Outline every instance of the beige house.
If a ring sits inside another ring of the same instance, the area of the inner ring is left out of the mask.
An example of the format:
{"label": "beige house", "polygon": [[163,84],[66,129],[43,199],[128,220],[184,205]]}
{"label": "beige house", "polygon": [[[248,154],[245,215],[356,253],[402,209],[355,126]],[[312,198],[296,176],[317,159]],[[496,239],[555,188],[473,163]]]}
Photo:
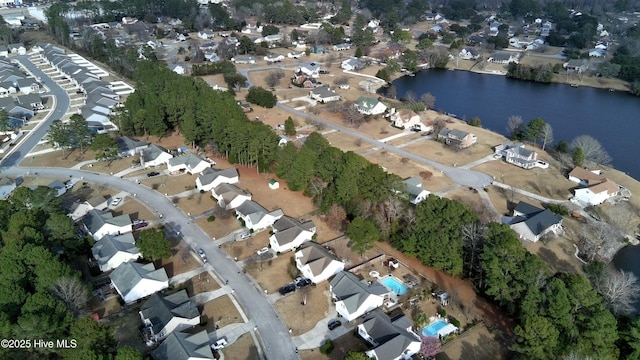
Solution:
{"label": "beige house", "polygon": [[462,149],[469,147],[477,143],[477,136],[473,134],[462,131],[457,129],[453,129],[443,128],[438,134],[438,140],[443,141],[445,144],[455,148]]}

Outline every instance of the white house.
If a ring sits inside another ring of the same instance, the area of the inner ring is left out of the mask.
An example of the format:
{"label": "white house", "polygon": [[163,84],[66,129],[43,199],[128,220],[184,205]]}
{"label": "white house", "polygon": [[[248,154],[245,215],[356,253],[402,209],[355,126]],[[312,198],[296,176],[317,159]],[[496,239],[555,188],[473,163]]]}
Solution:
{"label": "white house", "polygon": [[354,71],[362,69],[364,65],[360,60],[356,59],[349,59],[342,61],[341,66],[342,69],[348,71]]}
{"label": "white house", "polygon": [[142,149],[142,156],[140,157],[141,165],[144,167],[155,167],[164,165],[168,164],[169,160],[173,158],[173,155],[170,154],[167,149],[155,144],[151,144],[147,148]]}
{"label": "white house", "polygon": [[537,166],[537,151],[526,149],[524,143],[506,143],[495,147],[495,154],[503,157],[507,163],[509,163],[525,169],[531,169]]}
{"label": "white house", "polygon": [[196,180],[196,186],[198,190],[205,191],[210,191],[214,188],[223,183],[230,184],[235,184],[239,182],[239,176],[238,172],[236,168],[230,168],[221,170],[217,170],[209,167],[203,170],[200,175]]}
{"label": "white house", "polygon": [[467,47],[461,50],[458,56],[460,59],[467,60],[475,60],[479,58],[479,53],[476,49]]}
{"label": "white house", "polygon": [[382,311],[376,311],[367,315],[362,323],[357,326],[357,334],[373,347],[365,353],[371,359],[405,360],[412,359],[412,357],[420,351],[421,343],[419,336],[412,331],[413,323],[408,317],[401,313],[391,318]]}
{"label": "white house", "polygon": [[341,99],[340,95],[338,94],[327,85],[319,87],[310,90],[309,97],[321,103],[325,103],[335,101],[340,101]]}
{"label": "white house", "polygon": [[15,44],[11,44],[7,45],[8,51],[13,54],[24,55],[26,54],[26,50],[25,46],[21,43],[13,43]]}
{"label": "white house", "polygon": [[251,200],[252,196],[251,194],[247,192],[242,190],[235,185],[226,183],[222,183],[217,186],[211,190],[213,197],[217,200],[218,204],[222,209],[229,210],[234,209],[241,205],[246,201]]}
{"label": "white house", "polygon": [[393,107],[387,116],[390,118],[389,119],[394,127],[405,129],[411,129],[418,128],[421,130],[427,130],[427,127],[423,123],[420,115],[409,109],[401,109],[397,111]]}
{"label": "white house", "polygon": [[568,179],[582,186],[574,190],[574,200],[590,205],[598,205],[611,198],[619,194],[619,187],[616,183],[602,175],[599,170],[590,171],[576,166],[569,174]]}
{"label": "white house", "polygon": [[210,30],[203,30],[198,32],[198,36],[199,38],[204,40],[208,40],[214,37],[214,32]]}
{"label": "white house", "polygon": [[191,174],[200,174],[203,170],[212,166],[212,163],[204,159],[198,155],[190,152],[184,154],[170,159],[167,164],[169,172],[174,172],[183,170]]}
{"label": "white house", "polygon": [[320,244],[311,241],[301,244],[295,255],[296,266],[300,271],[304,277],[309,279],[316,284],[327,280],[332,276],[344,270],[345,263],[334,254]]}
{"label": "white house", "polygon": [[256,62],[255,58],[253,56],[243,55],[239,55],[231,59],[234,63],[239,64],[255,64]]}
{"label": "white house", "polygon": [[170,70],[180,75],[184,75],[186,72],[186,71],[185,67],[181,64],[172,64],[168,66]]}
{"label": "white house", "polygon": [[116,268],[123,263],[139,259],[142,255],[140,251],[135,245],[135,239],[131,233],[127,233],[120,235],[106,235],[96,242],[92,248],[92,253],[95,260],[96,260],[101,271],[105,272]]}
{"label": "white house", "polygon": [[313,62],[303,62],[298,65],[298,70],[297,68],[296,73],[301,73],[309,77],[316,78],[318,78],[320,74],[320,67],[317,63]]}
{"label": "white house", "polygon": [[137,139],[126,136],[121,136],[116,141],[120,150],[120,156],[127,157],[135,155],[140,153],[149,146],[149,142],[141,141]]}
{"label": "white house", "polygon": [[19,79],[15,81],[15,84],[19,89],[21,93],[26,95],[39,92],[40,90],[40,84],[33,78],[27,78],[25,79]]}
{"label": "white house", "polygon": [[547,209],[542,209],[522,201],[515,207],[512,217],[505,217],[502,223],[507,223],[515,232],[519,234],[520,238],[534,242],[538,241],[545,235],[552,232],[556,235],[562,231],[562,216],[554,213]]}
{"label": "white house", "polygon": [[274,54],[272,55],[268,55],[264,57],[264,60],[269,63],[274,63],[283,61],[286,58],[282,55],[278,54]]}
{"label": "white house", "polygon": [[3,176],[0,179],[0,199],[7,199],[11,194],[23,181],[22,177],[14,178]]}
{"label": "white house", "polygon": [[411,177],[404,180],[403,183],[405,184],[407,193],[408,194],[408,198],[411,203],[415,205],[423,201],[430,195],[430,191],[427,190],[422,187],[422,183],[419,177]]}
{"label": "white house", "polygon": [[351,49],[352,44],[348,43],[341,43],[343,44],[338,44],[333,46],[333,50],[336,51],[342,51]]}
{"label": "white house", "polygon": [[330,290],[335,303],[336,311],[348,321],[352,321],[370,311],[380,307],[384,304],[385,297],[389,295],[389,290],[381,284],[376,281],[369,283],[360,280],[357,276],[350,272],[346,271],[342,271],[336,275],[330,283]]}
{"label": "white house", "polygon": [[168,288],[168,277],[164,267],[156,270],[153,263],[144,265],[133,262],[127,262],[122,264],[109,275],[113,286],[125,303],[129,304],[150,295]]}
{"label": "white house", "polygon": [[269,242],[272,249],[277,252],[283,252],[291,250],[298,247],[305,242],[310,241],[316,232],[316,225],[311,221],[301,222],[289,216],[283,216],[273,223],[272,227],[273,233],[269,238]]}
{"label": "white house", "polygon": [[589,56],[592,57],[602,57],[606,56],[606,50],[594,48],[589,51]]}
{"label": "white house", "polygon": [[98,240],[107,235],[119,235],[131,232],[132,230],[132,222],[129,214],[124,214],[114,217],[110,211],[96,210],[95,209],[89,211],[82,219],[82,223],[87,232],[96,240]]}
{"label": "white house", "polygon": [[375,98],[360,96],[354,105],[359,112],[365,115],[376,115],[383,114],[387,109],[386,105],[379,101]]}
{"label": "white house", "polygon": [[244,202],[237,208],[235,210],[237,217],[243,221],[245,226],[246,227],[251,230],[260,230],[269,227],[284,215],[281,209],[270,211],[267,210],[259,204],[250,200]]}
{"label": "white house", "polygon": [[304,51],[295,51],[293,52],[289,52],[287,55],[287,57],[291,58],[298,59],[306,54],[305,53]]}
{"label": "white house", "polygon": [[139,313],[141,319],[148,339],[157,342],[163,340],[172,333],[189,329],[194,327],[200,323],[200,313],[196,304],[190,300],[186,288],[175,293],[168,295],[156,293],[150,296],[148,300],[143,304]]}
{"label": "white house", "polygon": [[210,345],[211,341],[209,335],[206,330],[194,334],[178,332],[172,332],[152,353],[153,360],[205,360],[214,359]]}
{"label": "white house", "polygon": [[487,61],[490,62],[500,64],[519,63],[519,57],[518,53],[504,52],[497,52],[495,53],[489,57]]}

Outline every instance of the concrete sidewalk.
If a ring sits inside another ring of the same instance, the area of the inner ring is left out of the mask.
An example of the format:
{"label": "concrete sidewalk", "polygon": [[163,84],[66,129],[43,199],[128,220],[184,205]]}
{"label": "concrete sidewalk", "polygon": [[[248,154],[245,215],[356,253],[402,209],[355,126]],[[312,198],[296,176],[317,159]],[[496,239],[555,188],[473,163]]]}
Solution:
{"label": "concrete sidewalk", "polygon": [[172,285],[177,285],[185,282],[195,276],[207,271],[207,269],[206,268],[202,266],[198,268],[181,274],[179,274],[169,279],[169,284]]}
{"label": "concrete sidewalk", "polygon": [[203,305],[208,302],[214,300],[219,297],[233,293],[230,286],[223,286],[222,288],[212,291],[205,292],[197,294],[190,299],[198,305]]}
{"label": "concrete sidewalk", "polygon": [[343,324],[334,330],[328,330],[328,322],[334,319],[337,319],[335,311],[330,313],[332,314],[318,322],[314,328],[301,335],[293,337],[293,341],[296,347],[301,350],[315,349],[319,347],[328,339],[334,340],[342,336],[355,329],[355,327],[347,323],[345,319],[339,319]]}
{"label": "concrete sidewalk", "polygon": [[212,332],[208,335],[212,343],[219,339],[223,338],[226,340],[228,345],[230,345],[236,341],[241,336],[253,330],[254,330],[255,326],[253,322],[247,322],[243,323],[236,323],[230,324],[222,328]]}

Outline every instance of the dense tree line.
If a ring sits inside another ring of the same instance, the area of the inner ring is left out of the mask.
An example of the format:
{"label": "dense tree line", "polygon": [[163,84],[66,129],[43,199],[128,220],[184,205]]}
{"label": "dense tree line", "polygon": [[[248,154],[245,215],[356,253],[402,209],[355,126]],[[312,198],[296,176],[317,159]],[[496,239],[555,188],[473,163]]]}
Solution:
{"label": "dense tree line", "polygon": [[[48,349],[31,347],[22,349],[2,347],[0,357],[9,359],[52,358],[85,359],[108,358],[116,354],[116,343],[113,337],[113,330],[89,317],[87,312],[88,292],[89,288],[81,282],[79,273],[71,269],[66,263],[76,255],[88,251],[88,240],[77,238],[71,218],[65,215],[55,190],[43,186],[32,189],[23,186],[16,189],[8,201],[0,201],[0,234],[2,246],[0,253],[0,331],[2,338],[32,340],[37,339],[54,340],[65,339],[77,341],[77,349]],[[50,249],[63,250],[63,255],[57,255]]]}
{"label": "dense tree line", "polygon": [[194,64],[191,72],[192,76],[200,76],[231,73],[236,73],[236,68],[234,64],[230,61],[222,61],[216,63]]}
{"label": "dense tree line", "polygon": [[276,105],[277,101],[277,97],[271,92],[261,87],[251,87],[248,92],[246,99],[249,103],[251,103],[267,108],[272,108]]}
{"label": "dense tree line", "polygon": [[508,66],[508,70],[506,76],[510,78],[531,81],[545,83],[550,83],[553,77],[553,70],[551,66],[547,64],[548,65],[530,66],[521,64],[511,63]]}
{"label": "dense tree line", "polygon": [[259,122],[249,122],[241,108],[230,93],[214,90],[201,79],[181,76],[160,65],[149,62],[141,62],[134,76],[137,91],[128,97],[122,110],[114,119],[123,133],[135,135],[153,135],[162,136],[171,130],[179,130],[188,142],[200,146],[208,146],[226,157],[232,162],[255,166],[266,170],[276,158],[277,135],[267,126]]}

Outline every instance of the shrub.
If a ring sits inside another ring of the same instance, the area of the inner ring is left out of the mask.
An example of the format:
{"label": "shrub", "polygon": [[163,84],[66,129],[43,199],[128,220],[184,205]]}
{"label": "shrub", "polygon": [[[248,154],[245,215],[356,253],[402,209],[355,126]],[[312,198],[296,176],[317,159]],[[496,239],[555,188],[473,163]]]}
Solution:
{"label": "shrub", "polygon": [[215,221],[215,217],[216,216],[212,215],[207,218],[207,222],[211,222]]}
{"label": "shrub", "polygon": [[468,123],[469,123],[469,125],[476,127],[482,127],[481,119],[477,117],[473,117],[475,118],[471,118]]}
{"label": "shrub", "polygon": [[267,108],[272,108],[277,104],[277,100],[276,96],[271,92],[261,87],[251,87],[247,96],[246,99],[248,102]]}
{"label": "shrub", "polygon": [[447,316],[447,313],[445,309],[443,308],[439,308],[438,310],[438,314],[443,318]]}
{"label": "shrub", "polygon": [[379,69],[375,76],[378,78],[379,78],[388,82],[390,81],[390,76],[387,70],[385,69]]}
{"label": "shrub", "polygon": [[564,216],[568,215],[569,213],[568,209],[567,209],[563,206],[559,204],[549,204],[548,207],[548,209],[555,213],[559,215]]}
{"label": "shrub", "polygon": [[206,316],[201,316],[200,319],[200,326],[204,326],[206,325],[208,321],[208,317]]}
{"label": "shrub", "polygon": [[334,346],[331,340],[326,340],[320,347],[320,352],[323,354],[327,355],[331,353],[333,351],[334,347]]}
{"label": "shrub", "polygon": [[459,328],[460,328],[460,324],[459,320],[454,317],[450,315],[448,317],[449,323],[450,323],[455,326]]}

